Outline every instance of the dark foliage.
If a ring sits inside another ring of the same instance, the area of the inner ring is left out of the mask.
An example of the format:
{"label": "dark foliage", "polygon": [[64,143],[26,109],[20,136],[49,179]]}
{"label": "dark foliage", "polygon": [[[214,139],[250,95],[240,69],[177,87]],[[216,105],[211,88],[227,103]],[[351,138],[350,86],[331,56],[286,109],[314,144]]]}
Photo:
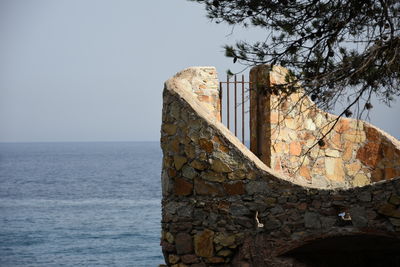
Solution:
{"label": "dark foliage", "polygon": [[400,0],[240,0],[236,1],[226,0],[191,0],[204,4],[209,18],[218,23],[225,22],[232,25],[241,25],[245,27],[260,27],[265,29],[265,36],[259,38],[264,40],[251,44],[244,41],[237,43],[233,46],[225,46],[226,56],[245,65],[267,64],[284,66],[291,70],[286,91],[296,91],[299,83],[306,92],[321,108],[330,109],[338,99],[344,96],[348,97],[348,104],[342,115],[351,116],[353,111],[358,108],[357,112],[371,109],[370,98],[374,94],[388,105],[394,96],[400,96],[400,35]]}

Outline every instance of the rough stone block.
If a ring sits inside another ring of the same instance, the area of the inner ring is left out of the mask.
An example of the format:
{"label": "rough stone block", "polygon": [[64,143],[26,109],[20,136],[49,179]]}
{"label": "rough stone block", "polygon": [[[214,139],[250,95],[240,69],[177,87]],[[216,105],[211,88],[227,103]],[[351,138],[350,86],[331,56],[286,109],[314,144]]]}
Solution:
{"label": "rough stone block", "polygon": [[301,154],[302,148],[300,143],[296,141],[290,143],[290,154],[294,156],[300,156]]}
{"label": "rough stone block", "polygon": [[215,237],[214,238],[214,243],[226,247],[232,246],[235,242],[236,237],[234,236],[236,235],[230,235],[226,233],[217,233]]}
{"label": "rough stone block", "polygon": [[192,251],[193,253],[193,242],[192,237],[190,234],[186,233],[178,233],[175,238],[175,244],[177,252],[179,255],[186,254],[190,254]]}
{"label": "rough stone block", "polygon": [[232,172],[232,170],[230,166],[226,163],[221,160],[222,159],[217,158],[217,159],[212,160],[211,165],[211,169],[215,171],[216,172],[221,172],[223,173]]}
{"label": "rough stone block", "polygon": [[223,184],[223,186],[225,190],[228,195],[241,195],[245,193],[245,190],[243,182],[239,181],[240,182],[228,183]]}
{"label": "rough stone block", "polygon": [[371,167],[376,167],[378,163],[382,158],[382,157],[379,152],[379,144],[377,143],[373,143],[369,141],[367,144],[359,149],[356,156],[364,165]]}
{"label": "rough stone block", "polygon": [[163,132],[164,132],[169,135],[175,135],[177,131],[177,125],[173,124],[163,124],[162,127]]}
{"label": "rough stone block", "polygon": [[182,178],[178,178],[180,177],[176,178],[175,179],[174,190],[176,195],[185,196],[191,195],[193,190],[193,184],[189,182]]}
{"label": "rough stone block", "polygon": [[221,196],[225,194],[223,189],[222,186],[219,185],[214,183],[208,183],[205,181],[204,181],[201,179],[196,178],[195,180],[194,187],[194,191],[199,195],[206,195],[217,196]]}
{"label": "rough stone block", "polygon": [[206,257],[212,257],[214,254],[214,246],[213,244],[214,232],[208,229],[205,229],[205,230],[199,233],[194,236],[194,240],[195,252],[197,256]]}
{"label": "rough stone block", "polygon": [[211,171],[204,171],[206,172],[202,172],[201,177],[205,180],[213,182],[222,182],[226,180],[226,175],[222,173],[219,173]]}
{"label": "rough stone block", "polygon": [[202,170],[206,169],[207,165],[206,163],[198,160],[193,160],[190,164],[190,166],[198,170]]}
{"label": "rough stone block", "polygon": [[193,179],[199,174],[194,170],[195,169],[186,165],[182,168],[182,176],[189,179]]}
{"label": "rough stone block", "polygon": [[370,181],[368,177],[367,178],[366,174],[362,173],[357,173],[354,177],[353,182],[353,186],[364,186],[370,183]]}
{"label": "rough stone block", "polygon": [[184,156],[175,155],[174,158],[174,164],[176,169],[179,170],[180,170],[187,161],[187,158],[183,157]]}
{"label": "rough stone block", "polygon": [[326,157],[325,160],[326,175],[328,179],[339,182],[344,181],[345,174],[343,168],[343,162],[341,158],[336,158]]}
{"label": "rough stone block", "polygon": [[205,139],[199,139],[199,144],[200,148],[207,152],[208,153],[212,153],[214,149],[213,144],[213,142],[209,140]]}

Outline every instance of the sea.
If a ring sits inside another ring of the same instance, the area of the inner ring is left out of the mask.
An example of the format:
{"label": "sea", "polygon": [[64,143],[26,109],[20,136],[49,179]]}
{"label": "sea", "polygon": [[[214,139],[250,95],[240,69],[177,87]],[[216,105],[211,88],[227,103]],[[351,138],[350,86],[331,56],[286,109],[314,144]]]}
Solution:
{"label": "sea", "polygon": [[67,143],[0,143],[0,266],[141,266],[152,267],[164,263],[160,246],[161,197],[160,178],[162,153],[158,142],[87,142]]}

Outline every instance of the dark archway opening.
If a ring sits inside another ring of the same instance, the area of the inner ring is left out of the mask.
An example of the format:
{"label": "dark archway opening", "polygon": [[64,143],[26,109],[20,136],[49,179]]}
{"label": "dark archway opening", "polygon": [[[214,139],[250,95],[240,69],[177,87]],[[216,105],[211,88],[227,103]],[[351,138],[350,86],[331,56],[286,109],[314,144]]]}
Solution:
{"label": "dark archway opening", "polygon": [[326,238],[313,241],[302,246],[285,253],[280,257],[292,258],[294,266],[325,266],[329,267],[338,266],[385,266],[400,266],[400,240],[396,238],[370,235],[358,235],[354,236],[343,236]]}

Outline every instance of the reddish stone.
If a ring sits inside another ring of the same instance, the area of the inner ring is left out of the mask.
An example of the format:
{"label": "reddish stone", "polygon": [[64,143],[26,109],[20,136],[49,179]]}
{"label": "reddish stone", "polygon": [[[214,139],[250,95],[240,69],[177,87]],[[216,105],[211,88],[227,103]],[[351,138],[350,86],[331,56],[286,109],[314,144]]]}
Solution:
{"label": "reddish stone", "polygon": [[224,195],[224,192],[221,186],[217,184],[213,183],[206,182],[203,180],[198,178],[196,179],[195,180],[194,189],[196,193],[196,194],[203,195],[221,196]]}
{"label": "reddish stone", "polygon": [[349,142],[345,142],[344,145],[344,149],[345,149],[342,157],[344,161],[348,161],[352,158],[353,150],[353,144]]}
{"label": "reddish stone", "polygon": [[169,177],[175,177],[177,175],[177,171],[175,169],[171,168],[169,170],[168,168],[168,173]]}
{"label": "reddish stone", "polygon": [[218,143],[219,144],[218,149],[222,151],[223,152],[229,152],[229,148],[224,145],[224,144],[218,136],[214,136],[214,139],[213,137],[214,142]]}
{"label": "reddish stone", "polygon": [[210,140],[204,139],[199,139],[199,144],[202,149],[208,153],[212,153],[214,149],[213,144]]}
{"label": "reddish stone", "polygon": [[218,147],[220,151],[227,153],[230,151],[229,148],[223,145],[219,145],[219,147]]}
{"label": "reddish stone", "polygon": [[386,180],[391,179],[395,177],[396,177],[396,172],[394,168],[385,168],[385,178]]}
{"label": "reddish stone", "polygon": [[245,193],[245,189],[243,183],[244,182],[238,181],[240,182],[231,183],[227,183],[223,185],[224,188],[227,193],[227,194],[232,195],[241,195]]}
{"label": "reddish stone", "polygon": [[213,98],[209,96],[205,95],[199,95],[198,98],[200,102],[212,102]]}
{"label": "reddish stone", "polygon": [[194,240],[195,249],[196,255],[203,257],[212,257],[214,254],[214,246],[213,244],[214,232],[208,229],[205,229],[205,230],[195,235]]}
{"label": "reddish stone", "polygon": [[337,149],[341,149],[342,147],[341,135],[340,134],[336,134],[333,132],[332,131],[331,143],[332,141],[331,145],[332,147]]}
{"label": "reddish stone", "polygon": [[188,254],[192,252],[193,252],[193,245],[192,236],[186,233],[178,233],[175,238],[176,249],[178,254],[180,255],[184,254]]}
{"label": "reddish stone", "polygon": [[197,256],[193,254],[187,254],[189,255],[185,255],[181,256],[181,258],[182,262],[186,264],[190,264],[195,263],[199,261]]}
{"label": "reddish stone", "polygon": [[295,142],[290,143],[290,154],[295,156],[299,156],[301,153],[302,148],[299,142],[295,141]]}
{"label": "reddish stone", "polygon": [[350,129],[350,119],[342,118],[338,121],[336,128],[335,126],[337,132],[339,133],[343,133],[348,130]]}
{"label": "reddish stone", "polygon": [[381,134],[375,128],[369,127],[365,125],[365,129],[366,135],[367,140],[371,142],[380,143],[381,141]]}
{"label": "reddish stone", "polygon": [[395,157],[395,150],[393,146],[394,145],[383,144],[383,150],[385,158],[385,159],[390,160],[394,159]]}
{"label": "reddish stone", "polygon": [[276,157],[275,159],[275,163],[274,170],[278,171],[282,171],[281,162],[280,157]]}
{"label": "reddish stone", "polygon": [[185,196],[192,194],[193,186],[193,184],[189,182],[182,178],[175,178],[174,190],[176,195]]}
{"label": "reddish stone", "polygon": [[371,142],[368,142],[367,144],[360,148],[357,152],[357,159],[359,159],[364,165],[372,167],[376,167],[379,162],[382,159],[379,147],[380,148],[379,144]]}
{"label": "reddish stone", "polygon": [[279,114],[276,112],[271,112],[270,115],[270,123],[278,123],[279,121]]}
{"label": "reddish stone", "polygon": [[219,137],[218,136],[214,136],[213,139],[213,141],[221,145],[223,144],[223,143]]}
{"label": "reddish stone", "polygon": [[311,177],[310,172],[308,168],[309,167],[302,165],[304,166],[301,166],[299,170],[299,174],[304,177],[308,180],[311,180]]}
{"label": "reddish stone", "polygon": [[376,182],[380,181],[384,179],[383,172],[383,170],[379,168],[376,168],[371,174],[371,180],[372,182]]}

